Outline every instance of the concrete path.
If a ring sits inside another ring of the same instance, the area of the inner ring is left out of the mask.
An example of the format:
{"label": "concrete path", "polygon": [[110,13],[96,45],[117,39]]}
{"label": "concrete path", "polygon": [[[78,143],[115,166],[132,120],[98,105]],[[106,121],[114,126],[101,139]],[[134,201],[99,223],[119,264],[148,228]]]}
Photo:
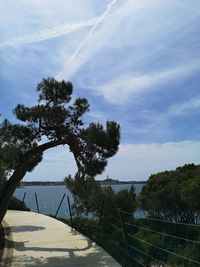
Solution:
{"label": "concrete path", "polygon": [[44,215],[31,212],[13,211],[8,211],[5,217],[4,224],[7,233],[6,242],[6,247],[2,262],[0,266],[24,267],[25,266],[29,267],[40,266],[45,267],[49,266],[56,267],[68,266],[72,267],[75,266],[98,267],[103,266],[116,267],[120,266],[109,254],[90,240],[64,223]]}

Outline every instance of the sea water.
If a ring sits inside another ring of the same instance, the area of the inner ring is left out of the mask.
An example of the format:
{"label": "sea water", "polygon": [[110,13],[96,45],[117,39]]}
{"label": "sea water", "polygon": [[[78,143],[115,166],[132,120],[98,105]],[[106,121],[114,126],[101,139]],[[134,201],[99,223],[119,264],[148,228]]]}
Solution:
{"label": "sea water", "polygon": [[[25,194],[25,203],[31,210],[32,211],[37,212],[37,207],[35,195],[36,192],[38,203],[40,213],[51,215],[55,215],[57,211],[59,205],[64,195],[65,194],[66,194],[63,201],[59,211],[56,217],[69,218],[69,210],[67,200],[67,196],[69,196],[70,201],[71,205],[73,203],[73,199],[72,195],[69,190],[66,186],[58,185],[56,186],[26,186],[17,188],[17,189],[14,195],[19,199],[22,200],[24,196],[24,192]],[[117,192],[123,189],[130,189],[130,188],[132,184],[116,184],[118,185],[113,185],[111,186],[115,192]],[[135,188],[135,191],[137,195],[139,194],[143,186],[143,184],[133,184]],[[141,211],[138,210],[134,216],[138,217],[142,216]]]}

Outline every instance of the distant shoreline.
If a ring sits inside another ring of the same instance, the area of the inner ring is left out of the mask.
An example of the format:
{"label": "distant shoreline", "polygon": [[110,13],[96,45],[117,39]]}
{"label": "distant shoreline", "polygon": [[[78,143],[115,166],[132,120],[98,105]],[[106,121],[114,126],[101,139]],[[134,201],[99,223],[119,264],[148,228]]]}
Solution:
{"label": "distant shoreline", "polygon": [[[24,181],[23,183],[22,181],[19,187],[28,186],[61,186],[66,185],[66,183],[62,181],[35,181],[29,182]],[[99,181],[101,185],[110,185],[127,184],[144,184],[147,182],[145,181],[124,181],[112,180],[111,182],[110,178],[108,182],[106,178],[106,180],[97,180]]]}

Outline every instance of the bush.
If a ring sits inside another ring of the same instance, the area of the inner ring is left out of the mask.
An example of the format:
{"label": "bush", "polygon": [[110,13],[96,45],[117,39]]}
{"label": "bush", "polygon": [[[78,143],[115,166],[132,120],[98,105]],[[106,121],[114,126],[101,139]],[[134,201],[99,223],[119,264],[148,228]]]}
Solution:
{"label": "bush", "polygon": [[11,210],[19,210],[26,211],[30,211],[30,209],[20,200],[14,197],[12,197],[8,208]]}

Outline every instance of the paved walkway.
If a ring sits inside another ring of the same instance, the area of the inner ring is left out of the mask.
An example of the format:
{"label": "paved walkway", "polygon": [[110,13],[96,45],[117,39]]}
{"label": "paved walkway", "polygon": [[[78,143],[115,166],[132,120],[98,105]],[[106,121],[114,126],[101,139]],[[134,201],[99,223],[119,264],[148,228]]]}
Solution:
{"label": "paved walkway", "polygon": [[67,225],[50,217],[44,215],[31,212],[13,211],[8,211],[5,217],[4,224],[7,233],[6,238],[6,247],[3,261],[0,266],[25,267],[23,266],[30,267],[39,266],[46,267],[79,266],[98,267],[103,266],[116,267],[120,266],[111,256],[89,239],[72,229]]}

